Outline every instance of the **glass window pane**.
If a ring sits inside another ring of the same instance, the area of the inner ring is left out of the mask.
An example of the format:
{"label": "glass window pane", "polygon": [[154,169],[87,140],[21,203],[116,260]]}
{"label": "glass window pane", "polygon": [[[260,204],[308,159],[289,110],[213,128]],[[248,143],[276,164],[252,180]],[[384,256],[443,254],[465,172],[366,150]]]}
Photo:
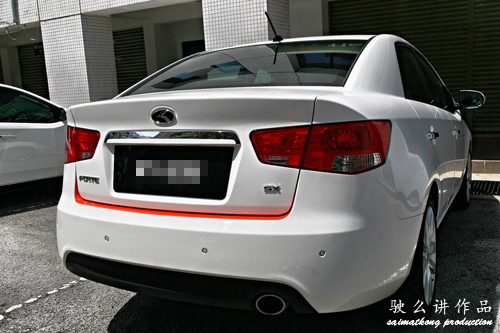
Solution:
{"label": "glass window pane", "polygon": [[454,101],[447,89],[444,85],[439,77],[424,57],[417,53],[418,60],[427,79],[429,87],[433,94],[434,100],[433,98],[432,104],[441,108],[449,110],[453,110]]}
{"label": "glass window pane", "polygon": [[159,73],[150,77],[145,83],[128,93],[132,95],[169,90],[203,89],[210,88],[243,87],[270,85],[308,85],[339,86],[343,85],[347,74],[367,41],[312,41],[310,42],[272,44],[232,48],[204,53],[186,59],[175,65],[166,68]]}
{"label": "glass window pane", "polygon": [[422,70],[412,50],[405,46],[397,46],[397,54],[404,90],[406,98],[429,104],[433,101],[433,97],[427,86],[426,78],[423,75]]}
{"label": "glass window pane", "polygon": [[1,89],[0,92],[0,122],[11,122],[34,123],[46,123],[55,122],[56,119],[52,110],[49,106],[31,97],[15,91]]}

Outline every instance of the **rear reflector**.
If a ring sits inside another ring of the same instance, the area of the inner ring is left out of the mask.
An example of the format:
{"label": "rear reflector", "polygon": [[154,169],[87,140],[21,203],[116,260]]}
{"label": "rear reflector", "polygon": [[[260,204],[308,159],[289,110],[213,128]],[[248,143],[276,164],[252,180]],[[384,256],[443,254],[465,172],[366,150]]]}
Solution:
{"label": "rear reflector", "polygon": [[391,125],[389,121],[376,121],[372,122],[360,122],[336,124],[317,125],[304,127],[287,128],[256,131],[251,134],[251,139],[260,161],[264,163],[292,167],[300,167],[305,169],[330,172],[355,174],[375,168],[385,163],[389,147],[391,130]]}
{"label": "rear reflector", "polygon": [[95,152],[101,134],[97,131],[72,127],[68,125],[67,129],[66,144],[66,158],[65,163],[69,163],[92,158]]}

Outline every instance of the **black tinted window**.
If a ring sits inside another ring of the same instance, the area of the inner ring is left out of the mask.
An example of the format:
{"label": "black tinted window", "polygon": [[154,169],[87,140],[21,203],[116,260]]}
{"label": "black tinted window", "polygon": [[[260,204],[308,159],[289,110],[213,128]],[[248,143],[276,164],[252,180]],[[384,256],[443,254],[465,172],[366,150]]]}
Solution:
{"label": "black tinted window", "polygon": [[426,78],[428,83],[428,87],[433,95],[433,99],[432,104],[441,108],[446,109],[450,111],[453,110],[454,103],[452,98],[446,87],[444,85],[439,77],[431,66],[426,60],[423,56],[418,53],[417,52],[416,56],[421,66],[423,72]]}
{"label": "black tinted window", "polygon": [[197,55],[165,69],[159,73],[152,76],[143,84],[127,94],[140,94],[165,90],[177,90],[274,85],[309,85],[342,86],[347,74],[364,45],[366,41],[319,41],[317,42],[289,43],[261,45],[220,50]]}
{"label": "black tinted window", "polygon": [[406,46],[398,45],[397,50],[397,54],[405,96],[406,98],[430,104],[433,100],[433,96],[427,86],[426,78],[423,75],[422,70],[412,50]]}
{"label": "black tinted window", "polygon": [[5,89],[0,89],[0,122],[12,122],[35,123],[49,123],[57,121],[55,114],[56,110],[53,110],[50,105],[48,105],[32,97],[13,90]]}
{"label": "black tinted window", "polygon": [[396,49],[405,95],[406,98],[437,106],[452,111],[454,102],[447,89],[431,66],[423,56],[418,52],[403,44],[398,44]]}

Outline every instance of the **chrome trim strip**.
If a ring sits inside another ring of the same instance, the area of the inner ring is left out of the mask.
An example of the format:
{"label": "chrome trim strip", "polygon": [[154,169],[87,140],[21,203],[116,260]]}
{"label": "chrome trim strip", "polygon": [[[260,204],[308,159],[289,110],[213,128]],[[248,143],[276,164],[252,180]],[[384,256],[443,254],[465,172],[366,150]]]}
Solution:
{"label": "chrome trim strip", "polygon": [[112,139],[214,139],[219,140],[226,139],[233,140],[237,145],[241,144],[239,139],[236,133],[229,131],[113,131],[115,132],[110,132],[106,135],[105,142]]}

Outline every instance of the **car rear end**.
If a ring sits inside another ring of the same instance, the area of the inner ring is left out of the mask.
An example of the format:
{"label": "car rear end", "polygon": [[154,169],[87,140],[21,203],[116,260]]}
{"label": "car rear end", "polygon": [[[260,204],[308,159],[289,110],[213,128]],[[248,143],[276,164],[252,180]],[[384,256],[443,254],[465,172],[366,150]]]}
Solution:
{"label": "car rear end", "polygon": [[[59,252],[67,268],[78,275],[121,288],[182,301],[258,310],[268,314],[280,313],[288,303],[298,312],[329,312],[347,310],[370,304],[393,293],[403,282],[410,264],[409,257],[413,250],[412,242],[394,235],[415,234],[415,223],[401,223],[393,209],[394,195],[390,161],[391,122],[386,119],[370,119],[346,99],[345,93],[337,83],[327,87],[286,85],[249,87],[237,86],[164,91],[145,91],[107,101],[72,107],[68,114],[67,162],[65,168],[63,193],[58,208],[57,227]],[[192,80],[193,73],[179,72],[174,79],[157,81],[154,85],[161,88]],[[226,65],[218,74],[230,76],[242,71],[241,65],[224,60]],[[275,74],[258,70],[259,85]],[[316,121],[315,114],[333,114],[329,121]]]}

